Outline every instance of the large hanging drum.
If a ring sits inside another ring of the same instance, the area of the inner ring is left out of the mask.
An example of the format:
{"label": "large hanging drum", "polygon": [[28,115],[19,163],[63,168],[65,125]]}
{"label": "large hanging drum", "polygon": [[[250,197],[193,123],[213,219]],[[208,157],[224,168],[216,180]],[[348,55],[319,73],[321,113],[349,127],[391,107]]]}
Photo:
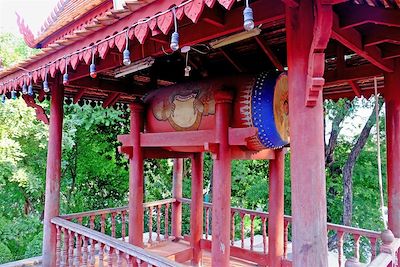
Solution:
{"label": "large hanging drum", "polygon": [[[247,149],[257,151],[268,148],[277,149],[289,144],[288,105],[288,96],[287,77],[286,73],[263,73],[257,77],[243,76],[222,79],[181,84],[168,87],[153,91],[144,99],[147,106],[146,123],[146,132],[160,132],[206,130],[215,128],[215,104],[214,93],[219,90],[232,90],[234,94],[232,116],[230,125],[235,128],[254,127],[258,129],[258,133],[249,139]],[[182,150],[188,151],[186,147]]]}

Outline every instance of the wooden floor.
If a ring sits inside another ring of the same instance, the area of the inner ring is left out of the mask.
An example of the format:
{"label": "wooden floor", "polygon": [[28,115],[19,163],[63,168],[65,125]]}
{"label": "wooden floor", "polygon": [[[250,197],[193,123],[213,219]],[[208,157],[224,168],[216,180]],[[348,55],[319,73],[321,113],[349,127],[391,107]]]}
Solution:
{"label": "wooden floor", "polygon": [[[175,260],[175,255],[179,254],[179,253],[190,249],[189,242],[182,240],[177,242],[170,240],[168,241],[164,241],[156,245],[146,248],[146,250],[150,251],[158,255]],[[239,259],[231,257],[231,262],[230,266],[237,267],[258,266],[257,264]],[[211,253],[207,251],[203,251],[202,266],[206,267],[211,266]],[[182,262],[183,265],[191,266],[190,261]]]}

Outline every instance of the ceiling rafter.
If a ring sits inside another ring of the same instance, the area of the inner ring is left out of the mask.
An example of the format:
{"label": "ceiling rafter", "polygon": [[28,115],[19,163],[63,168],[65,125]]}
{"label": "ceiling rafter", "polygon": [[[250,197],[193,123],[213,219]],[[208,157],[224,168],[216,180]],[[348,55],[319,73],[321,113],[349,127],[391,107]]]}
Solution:
{"label": "ceiling rafter", "polygon": [[280,71],[284,71],[284,68],[282,64],[271,49],[265,40],[258,36],[254,38],[258,44],[263,51],[270,60],[275,67]]}
{"label": "ceiling rafter", "polygon": [[369,23],[379,24],[382,25],[400,27],[400,13],[398,10],[379,7],[374,7],[367,5],[357,5],[350,2],[346,2],[338,5],[335,7],[337,11],[340,16],[340,28],[344,29],[353,27]]}
{"label": "ceiling rafter", "polygon": [[381,56],[381,52],[379,48],[375,46],[364,47],[363,45],[361,33],[355,29],[351,28],[345,29],[341,29],[339,25],[339,18],[335,13],[333,19],[333,24],[331,37],[350,49],[360,56],[364,58],[374,65],[380,68],[385,71],[389,72],[393,72],[394,65],[392,60],[384,60]]}

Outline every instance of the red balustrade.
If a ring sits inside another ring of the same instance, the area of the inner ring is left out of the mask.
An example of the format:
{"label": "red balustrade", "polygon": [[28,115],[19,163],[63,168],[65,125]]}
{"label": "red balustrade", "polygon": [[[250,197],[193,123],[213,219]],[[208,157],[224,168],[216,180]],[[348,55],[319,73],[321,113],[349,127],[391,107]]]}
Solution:
{"label": "red balustrade", "polygon": [[[115,266],[119,267],[126,266],[134,266],[135,262],[143,266],[158,266],[162,267],[183,266],[181,264],[159,256],[145,250],[104,234],[100,232],[56,216],[50,221],[56,225],[57,233],[57,246],[56,267],[79,266],[94,266],[96,262],[99,266]],[[88,251],[98,251],[98,253],[93,253]]]}

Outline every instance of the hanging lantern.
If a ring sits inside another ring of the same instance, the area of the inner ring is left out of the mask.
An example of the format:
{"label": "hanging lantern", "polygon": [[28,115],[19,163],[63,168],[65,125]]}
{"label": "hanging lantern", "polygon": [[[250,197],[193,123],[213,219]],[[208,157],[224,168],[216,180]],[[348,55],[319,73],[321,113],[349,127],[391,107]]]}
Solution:
{"label": "hanging lantern", "polygon": [[125,66],[129,66],[131,63],[130,55],[130,51],[126,48],[123,52],[123,63]]}
{"label": "hanging lantern", "polygon": [[63,76],[63,84],[64,86],[68,85],[69,81],[68,70],[68,63],[66,58],[65,60],[65,72]]}
{"label": "hanging lantern", "polygon": [[177,51],[179,48],[179,37],[177,21],[176,11],[174,7],[172,10],[174,17],[174,31],[171,36],[171,38],[170,47],[172,51]]}
{"label": "hanging lantern", "polygon": [[43,91],[46,93],[50,92],[50,90],[47,79],[47,74],[48,76],[47,72],[47,68],[46,66],[45,80],[44,78],[43,85]]}
{"label": "hanging lantern", "polygon": [[94,55],[95,57],[94,49],[92,49],[92,63],[90,65],[89,69],[90,73],[90,77],[92,78],[96,78],[97,76],[95,61]]}
{"label": "hanging lantern", "polygon": [[6,101],[6,95],[3,93],[1,100],[2,103],[4,104]]}
{"label": "hanging lantern", "polygon": [[250,30],[254,29],[254,19],[253,12],[252,8],[249,7],[249,3],[248,0],[246,0],[246,6],[243,12],[244,20],[244,28],[246,31],[250,31]]}
{"label": "hanging lantern", "polygon": [[28,93],[28,89],[25,80],[24,83],[22,87],[22,94],[26,95]]}
{"label": "hanging lantern", "polygon": [[95,78],[97,77],[96,67],[94,63],[93,62],[90,66],[90,77]]}
{"label": "hanging lantern", "polygon": [[46,80],[44,81],[43,82],[43,91],[46,93],[48,93],[50,90],[47,80]]}
{"label": "hanging lantern", "polygon": [[34,94],[32,82],[31,82],[29,86],[28,87],[28,92],[27,92],[29,96],[33,96]]}
{"label": "hanging lantern", "polygon": [[14,100],[16,100],[17,96],[16,92],[17,91],[13,90],[11,92],[11,98]]}

